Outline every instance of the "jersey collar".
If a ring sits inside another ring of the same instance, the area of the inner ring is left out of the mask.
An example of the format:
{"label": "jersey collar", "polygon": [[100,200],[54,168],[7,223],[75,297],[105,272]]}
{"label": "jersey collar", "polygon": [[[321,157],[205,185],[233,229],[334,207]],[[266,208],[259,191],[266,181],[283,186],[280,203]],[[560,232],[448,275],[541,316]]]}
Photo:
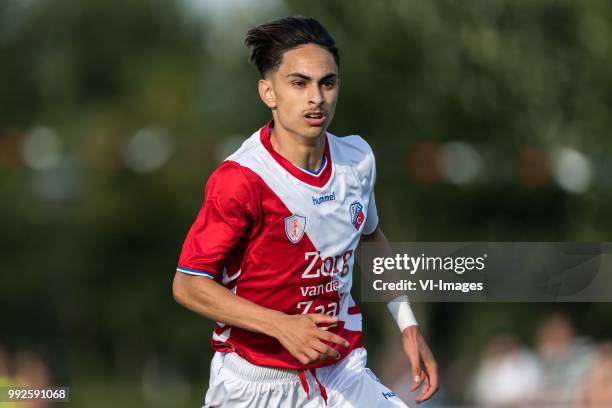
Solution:
{"label": "jersey collar", "polygon": [[273,125],[273,120],[270,120],[260,131],[260,141],[275,161],[279,164],[290,174],[301,181],[310,185],[321,188],[329,181],[332,173],[332,158],[330,154],[328,135],[325,133],[324,146],[324,154],[327,158],[325,166],[319,174],[311,174],[297,167],[273,149],[270,139],[270,129]]}

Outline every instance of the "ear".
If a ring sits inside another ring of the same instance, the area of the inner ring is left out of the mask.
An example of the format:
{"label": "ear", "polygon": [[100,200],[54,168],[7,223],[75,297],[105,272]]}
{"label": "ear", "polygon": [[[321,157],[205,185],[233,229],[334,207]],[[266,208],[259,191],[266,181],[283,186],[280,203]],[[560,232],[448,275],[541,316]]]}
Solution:
{"label": "ear", "polygon": [[258,89],[261,100],[271,109],[276,109],[276,98],[271,81],[266,79],[260,79],[258,82]]}

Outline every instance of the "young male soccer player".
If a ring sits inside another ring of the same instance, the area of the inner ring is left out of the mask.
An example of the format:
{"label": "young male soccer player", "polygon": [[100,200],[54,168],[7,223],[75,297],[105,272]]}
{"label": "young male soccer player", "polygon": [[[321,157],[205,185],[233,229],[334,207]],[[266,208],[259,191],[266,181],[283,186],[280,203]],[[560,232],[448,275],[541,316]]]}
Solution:
{"label": "young male soccer player", "polygon": [[[212,347],[216,352],[211,365],[209,388],[205,398],[205,407],[376,407],[406,407],[403,403],[366,368],[366,352],[362,344],[362,316],[350,293],[355,252],[361,239],[389,246],[379,227],[373,191],[375,176],[374,156],[368,144],[359,136],[337,137],[325,131],[333,118],[339,90],[338,62],[339,56],[334,40],[319,22],[311,18],[289,17],[264,24],[249,31],[244,43],[251,48],[251,59],[260,70],[259,91],[261,99],[271,110],[273,119],[244,142],[242,146],[216,169],[207,182],[204,203],[184,243],[173,285],[174,298],[187,308],[218,322],[213,334]],[[437,370],[435,361],[421,335],[408,302],[391,302],[389,307],[402,331],[404,349],[411,363],[414,379],[412,391],[425,384],[416,402],[427,400],[437,389]]]}

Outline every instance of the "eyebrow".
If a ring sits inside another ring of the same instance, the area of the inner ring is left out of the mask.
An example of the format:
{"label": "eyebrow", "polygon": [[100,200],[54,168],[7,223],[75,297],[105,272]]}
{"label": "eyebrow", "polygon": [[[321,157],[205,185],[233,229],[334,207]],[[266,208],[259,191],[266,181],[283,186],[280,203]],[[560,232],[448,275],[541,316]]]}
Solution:
{"label": "eyebrow", "polygon": [[[297,77],[306,80],[312,80],[312,77],[309,76],[302,73],[296,72],[287,75],[287,77]],[[321,78],[320,81],[323,81],[333,79],[337,79],[338,75],[334,73],[328,73],[328,74]]]}

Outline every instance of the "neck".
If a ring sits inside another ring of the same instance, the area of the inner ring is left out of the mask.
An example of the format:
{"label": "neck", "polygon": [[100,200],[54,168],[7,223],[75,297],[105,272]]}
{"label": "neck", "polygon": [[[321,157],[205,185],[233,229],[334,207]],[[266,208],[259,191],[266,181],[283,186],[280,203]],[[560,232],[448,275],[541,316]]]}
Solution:
{"label": "neck", "polygon": [[306,170],[316,171],[320,168],[322,163],[324,150],[324,131],[314,139],[304,137],[281,127],[278,121],[275,121],[274,129],[270,129],[270,142],[275,151],[293,164]]}

